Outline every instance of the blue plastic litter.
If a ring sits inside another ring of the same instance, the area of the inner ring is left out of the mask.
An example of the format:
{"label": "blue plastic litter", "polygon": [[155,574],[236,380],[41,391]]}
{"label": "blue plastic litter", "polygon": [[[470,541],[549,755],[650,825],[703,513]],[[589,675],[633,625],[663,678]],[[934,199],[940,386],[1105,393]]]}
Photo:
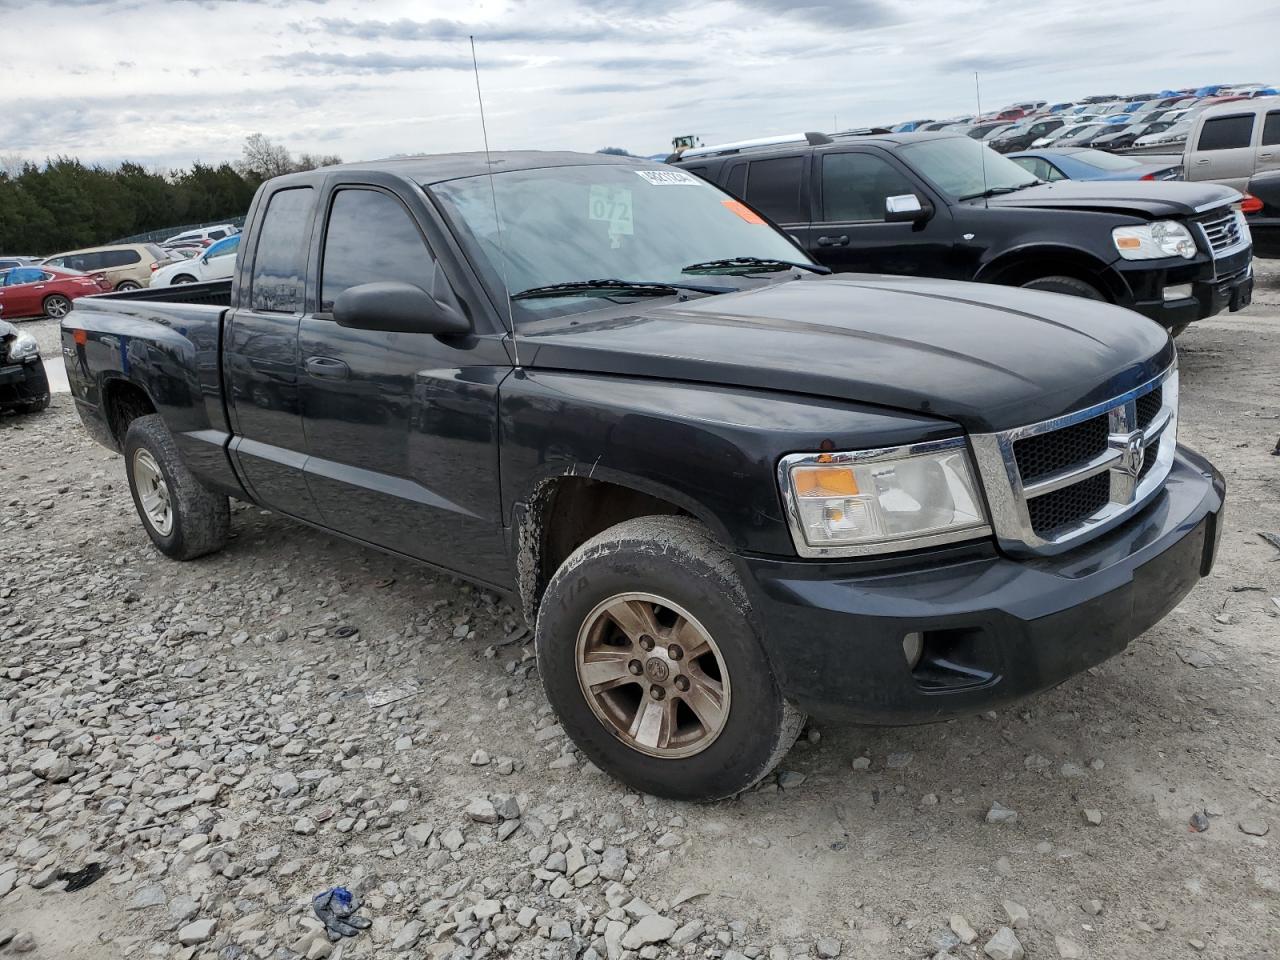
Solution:
{"label": "blue plastic litter", "polygon": [[345,937],[353,937],[362,930],[371,926],[372,921],[355,913],[361,908],[361,901],[347,888],[340,886],[334,886],[312,898],[313,911],[324,925],[330,941],[337,941]]}

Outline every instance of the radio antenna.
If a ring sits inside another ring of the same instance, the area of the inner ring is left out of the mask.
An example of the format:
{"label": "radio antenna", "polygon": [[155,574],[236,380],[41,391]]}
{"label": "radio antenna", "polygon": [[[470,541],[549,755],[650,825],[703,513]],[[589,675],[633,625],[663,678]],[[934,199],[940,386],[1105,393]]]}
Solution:
{"label": "radio antenna", "polygon": [[[982,173],[984,206],[989,209],[988,184],[985,166],[985,143],[980,139],[978,142],[980,146],[980,160]],[[974,74],[975,80],[975,92],[978,118],[982,117],[982,114],[979,73],[975,70]]]}
{"label": "radio antenna", "polygon": [[499,251],[502,262],[502,280],[506,299],[507,315],[515,366],[518,370],[521,366],[518,351],[518,342],[508,277],[508,260],[505,250],[505,238],[499,211],[489,146],[474,37],[469,35],[470,44],[483,139],[486,165],[497,232]]}

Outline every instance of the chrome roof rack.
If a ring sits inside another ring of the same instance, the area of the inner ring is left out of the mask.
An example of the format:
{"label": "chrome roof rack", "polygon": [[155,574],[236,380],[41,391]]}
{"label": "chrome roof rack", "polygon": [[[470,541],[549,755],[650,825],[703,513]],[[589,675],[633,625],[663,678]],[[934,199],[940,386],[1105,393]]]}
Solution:
{"label": "chrome roof rack", "polygon": [[689,149],[680,154],[680,160],[686,160],[692,158],[737,153],[747,150],[766,148],[793,143],[806,143],[810,145],[819,145],[833,142],[826,134],[815,132],[806,132],[793,134],[761,138]]}

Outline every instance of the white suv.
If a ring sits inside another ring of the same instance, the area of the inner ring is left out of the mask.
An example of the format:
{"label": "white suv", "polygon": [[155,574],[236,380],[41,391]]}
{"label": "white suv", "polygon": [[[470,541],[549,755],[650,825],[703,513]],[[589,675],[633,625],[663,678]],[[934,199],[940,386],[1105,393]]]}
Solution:
{"label": "white suv", "polygon": [[239,233],[239,228],[229,224],[221,224],[182,232],[163,241],[164,246],[180,246],[185,245],[192,246],[207,245],[204,241],[217,241]]}
{"label": "white suv", "polygon": [[164,287],[179,284],[210,281],[230,278],[234,273],[236,258],[241,237],[237,234],[215,242],[200,255],[186,260],[180,260],[161,267],[154,272],[151,279],[151,287]]}

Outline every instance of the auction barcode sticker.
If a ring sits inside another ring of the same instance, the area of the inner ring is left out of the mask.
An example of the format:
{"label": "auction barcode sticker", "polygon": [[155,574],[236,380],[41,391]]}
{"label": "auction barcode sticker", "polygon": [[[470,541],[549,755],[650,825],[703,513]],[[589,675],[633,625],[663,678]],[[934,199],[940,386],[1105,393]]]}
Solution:
{"label": "auction barcode sticker", "polygon": [[653,185],[697,185],[703,182],[695,176],[679,170],[635,170],[637,174]]}

